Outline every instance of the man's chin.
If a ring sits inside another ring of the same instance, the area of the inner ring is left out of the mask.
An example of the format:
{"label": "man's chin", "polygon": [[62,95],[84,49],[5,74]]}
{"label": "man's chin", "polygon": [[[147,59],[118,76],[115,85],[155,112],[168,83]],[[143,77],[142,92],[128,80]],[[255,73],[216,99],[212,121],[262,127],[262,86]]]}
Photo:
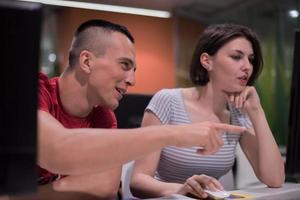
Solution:
{"label": "man's chin", "polygon": [[118,108],[119,104],[118,100],[116,103],[109,105],[109,108],[112,110],[114,110]]}
{"label": "man's chin", "polygon": [[109,101],[111,102],[106,102],[98,105],[112,110],[113,110],[117,109],[119,105],[119,102],[117,101]]}

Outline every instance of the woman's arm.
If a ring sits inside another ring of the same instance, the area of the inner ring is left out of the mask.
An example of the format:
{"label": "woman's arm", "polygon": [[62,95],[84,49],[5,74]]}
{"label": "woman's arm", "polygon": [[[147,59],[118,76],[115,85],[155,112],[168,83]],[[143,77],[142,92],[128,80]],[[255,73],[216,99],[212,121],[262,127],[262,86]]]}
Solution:
{"label": "woman's arm", "polygon": [[[207,194],[203,190],[205,186],[213,190],[216,189],[222,189],[221,184],[214,178],[203,175],[196,175],[188,179],[184,184],[165,182],[160,181],[155,179],[154,176],[160,157],[160,151],[157,151],[146,156],[140,159],[135,161],[132,177],[130,185],[131,191],[134,196],[141,198],[150,198],[163,196],[171,194],[180,194],[185,195],[190,194],[194,195],[198,197],[206,198]],[[159,125],[161,123],[157,117],[151,112],[147,111],[144,116],[142,126]]]}
{"label": "woman's arm", "polygon": [[253,168],[256,175],[261,181],[270,187],[280,187],[283,183],[285,178],[284,167],[284,163],[282,158],[278,147],[270,129],[258,96],[256,91],[254,87],[248,87],[238,96],[229,98],[234,105],[238,108],[243,109],[248,115],[253,125],[253,129],[245,132],[241,137],[240,143],[243,150],[245,154]]}
{"label": "woman's arm", "polygon": [[[134,196],[141,198],[146,198],[157,197],[167,195],[172,193],[176,193],[177,188],[180,187],[180,184],[176,184],[164,183],[154,179],[154,174],[156,170],[160,157],[160,150],[135,161],[130,186],[131,191]],[[162,124],[157,117],[150,111],[146,111],[142,122],[142,126],[159,125]]]}

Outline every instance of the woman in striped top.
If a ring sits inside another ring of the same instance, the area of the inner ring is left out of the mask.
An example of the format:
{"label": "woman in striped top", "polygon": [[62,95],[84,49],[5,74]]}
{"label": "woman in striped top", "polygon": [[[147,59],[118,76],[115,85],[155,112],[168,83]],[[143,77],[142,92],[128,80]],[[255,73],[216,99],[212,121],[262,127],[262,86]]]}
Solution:
{"label": "woman in striped top", "polygon": [[142,198],[157,197],[175,193],[185,195],[193,195],[204,198],[208,195],[202,190],[207,189],[215,190],[223,188],[218,179],[232,168],[234,162],[236,145],[239,142],[252,167],[259,180],[270,187],[280,187],[284,180],[284,163],[267,121],[256,90],[252,85],[262,69],[263,62],[259,42],[255,33],[247,27],[233,24],[210,25],[200,37],[193,56],[190,71],[191,80],[195,86],[190,88],[166,89],[159,91],[152,99],[145,111],[142,126],[146,126],[162,124],[186,124],[207,121],[227,123],[246,127],[247,131],[239,135],[226,132],[218,135],[222,147],[214,155],[201,155],[201,149],[206,147],[182,148],[170,146],[154,153],[148,155],[136,161],[133,172],[131,183],[131,190],[134,195]]}

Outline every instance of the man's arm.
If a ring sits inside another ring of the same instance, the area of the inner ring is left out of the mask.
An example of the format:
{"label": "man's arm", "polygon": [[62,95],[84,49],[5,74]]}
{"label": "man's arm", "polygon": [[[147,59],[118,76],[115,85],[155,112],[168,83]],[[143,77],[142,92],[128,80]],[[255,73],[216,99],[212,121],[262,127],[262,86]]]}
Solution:
{"label": "man's arm", "polygon": [[115,129],[90,129],[86,128],[76,129],[68,129],[63,127],[50,113],[38,110],[38,161],[40,166],[54,173],[73,175],[81,175],[102,172],[116,166],[131,160],[139,156],[152,151],[152,149],[158,149],[169,143],[162,133],[150,134],[150,130],[144,133],[143,131],[136,129],[125,130]]}
{"label": "man's arm", "polygon": [[118,167],[113,169],[105,171],[104,173],[85,175],[69,176],[54,182],[53,185],[54,190],[64,192],[80,192],[85,193],[96,196],[98,200],[99,199],[112,200],[116,199],[120,183],[121,172],[122,168]]}
{"label": "man's arm", "polygon": [[[5,200],[84,200],[98,200],[98,197],[95,196],[90,194],[78,192],[58,192],[53,190],[52,184],[46,184],[48,185],[43,185],[38,187],[38,191],[34,194],[30,194],[11,196],[7,197],[7,199],[2,199]],[[0,200],[2,200],[1,197]]]}
{"label": "man's arm", "polygon": [[154,151],[170,145],[181,147],[197,146],[202,147],[201,154],[210,154],[216,152],[222,145],[221,133],[225,131],[236,133],[240,133],[246,130],[245,128],[226,124],[206,122],[198,123],[187,125],[172,125],[154,126],[132,129],[89,129],[85,128],[79,129],[66,129],[53,117],[49,113],[42,111],[38,111],[38,160],[40,166],[54,173],[74,175],[81,175],[102,172],[116,166],[127,162]]}
{"label": "man's arm", "polygon": [[121,174],[121,168],[119,167],[114,169],[107,171],[103,173],[86,175],[74,176],[69,176],[59,180],[53,183],[53,186],[51,183],[46,185],[39,186],[36,194],[15,196],[11,196],[8,200],[64,200],[115,200],[118,192]]}

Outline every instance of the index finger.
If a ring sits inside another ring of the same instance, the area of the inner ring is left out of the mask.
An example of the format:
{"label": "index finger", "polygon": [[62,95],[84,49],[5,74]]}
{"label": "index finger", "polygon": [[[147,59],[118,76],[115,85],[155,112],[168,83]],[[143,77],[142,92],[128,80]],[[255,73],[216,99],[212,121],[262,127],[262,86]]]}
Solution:
{"label": "index finger", "polygon": [[219,129],[217,130],[227,132],[234,133],[241,133],[247,130],[245,127],[241,126],[232,125],[223,123],[215,123],[214,125],[216,129]]}

